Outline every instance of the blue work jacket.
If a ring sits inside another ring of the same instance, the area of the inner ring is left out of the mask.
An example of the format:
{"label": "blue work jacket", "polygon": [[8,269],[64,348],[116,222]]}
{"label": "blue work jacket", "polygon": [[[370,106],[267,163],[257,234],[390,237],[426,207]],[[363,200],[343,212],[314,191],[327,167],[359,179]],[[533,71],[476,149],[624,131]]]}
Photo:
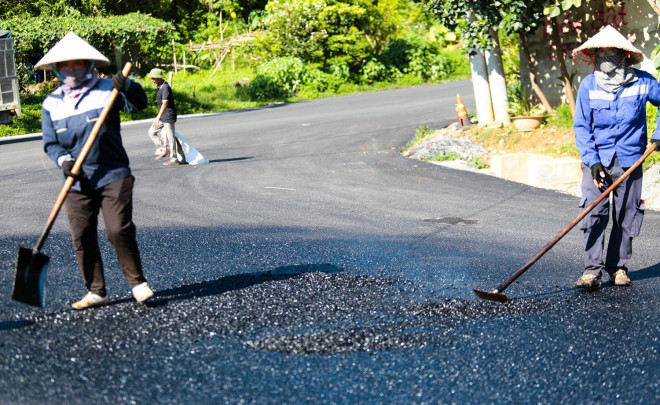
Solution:
{"label": "blue work jacket", "polygon": [[[71,100],[65,101],[63,91],[59,87],[45,99],[42,105],[42,126],[44,149],[50,158],[57,163],[60,156],[69,155],[77,159],[92,129],[104,108],[108,104],[113,88],[110,79],[100,79],[92,88],[79,97],[77,101]],[[82,166],[82,171],[94,190],[118,180],[130,176],[129,160],[120,135],[120,109],[130,112],[137,112],[147,107],[148,103],[145,92],[139,84],[131,80],[127,80],[123,90],[119,94]],[[71,188],[80,191],[80,185],[77,180]]]}
{"label": "blue work jacket", "polygon": [[[631,167],[643,154],[647,144],[646,105],[647,101],[657,107],[660,103],[660,83],[649,73],[635,69],[638,80],[623,87],[616,93],[609,93],[601,89],[593,74],[584,78],[579,87],[573,125],[577,147],[583,163],[590,167],[599,162],[608,168],[615,154],[622,167]],[[651,139],[660,139],[660,134],[657,129]],[[660,115],[656,121],[660,122]]]}

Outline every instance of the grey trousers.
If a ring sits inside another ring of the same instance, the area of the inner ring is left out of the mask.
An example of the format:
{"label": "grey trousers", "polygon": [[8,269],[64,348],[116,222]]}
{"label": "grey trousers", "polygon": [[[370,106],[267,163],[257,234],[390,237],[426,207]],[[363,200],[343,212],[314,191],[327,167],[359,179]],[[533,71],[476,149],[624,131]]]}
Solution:
{"label": "grey trousers", "polygon": [[103,297],[106,295],[103,264],[98,243],[98,214],[102,210],[107,236],[113,247],[122,270],[131,288],[146,281],[142,271],[142,267],[136,237],[136,229],[132,219],[132,193],[134,181],[133,177],[129,176],[109,184],[97,190],[93,190],[85,179],[81,180],[82,191],[71,190],[65,201],[66,213],[69,221],[74,248],[78,263],[86,286],[89,291]]}
{"label": "grey trousers", "polygon": [[[632,239],[639,235],[645,210],[641,206],[642,177],[643,173],[641,165],[627,178],[612,191],[611,196],[613,201],[611,206],[612,220],[612,227],[609,237],[606,258],[603,260],[605,233],[609,220],[610,204],[609,198],[604,198],[579,224],[584,233],[584,244],[585,262],[584,275],[590,274],[600,277],[604,269],[611,277],[619,269],[627,270],[627,264],[632,254]],[[582,163],[583,176],[581,185],[582,195],[580,206],[581,210],[587,207],[600,196],[602,191],[597,189],[594,183],[590,168]],[[606,186],[610,185],[622,175],[627,168],[622,168],[615,156],[610,166],[604,169],[611,179]]]}
{"label": "grey trousers", "polygon": [[157,148],[163,147],[168,149],[170,154],[170,159],[176,160],[177,156],[177,148],[175,136],[175,123],[164,123],[161,121],[156,129],[151,125],[148,131],[148,135]]}

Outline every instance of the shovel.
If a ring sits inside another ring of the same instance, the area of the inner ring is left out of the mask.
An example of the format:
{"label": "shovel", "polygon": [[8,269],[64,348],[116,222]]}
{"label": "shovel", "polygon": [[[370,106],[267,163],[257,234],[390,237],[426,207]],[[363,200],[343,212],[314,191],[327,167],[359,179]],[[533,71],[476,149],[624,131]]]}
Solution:
{"label": "shovel", "polygon": [[655,149],[655,145],[653,144],[648,147],[643,155],[611,185],[591,204],[584,210],[534,256],[526,263],[501,284],[491,291],[485,291],[477,289],[473,290],[479,299],[494,301],[504,303],[510,301],[503,292],[508,286],[526,271],[548,251],[580,221],[591,211],[605,198],[625,179],[636,169],[640,166],[643,162]]}
{"label": "shovel", "polygon": [[[40,252],[60,210],[76,178],[68,176],[50,213],[40,237],[32,250],[20,246],[12,295],[12,299],[32,306],[43,307],[45,299],[44,290],[49,257]],[[82,165],[119,93],[117,89],[113,89],[108,103],[102,111],[71,170],[74,175],[80,173]],[[132,67],[130,62],[123,67],[122,76],[127,77]]]}

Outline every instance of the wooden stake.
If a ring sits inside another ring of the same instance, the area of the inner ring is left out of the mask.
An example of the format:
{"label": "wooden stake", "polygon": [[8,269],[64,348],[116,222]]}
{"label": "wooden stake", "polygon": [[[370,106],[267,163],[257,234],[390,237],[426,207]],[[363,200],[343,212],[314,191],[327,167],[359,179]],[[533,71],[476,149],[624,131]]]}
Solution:
{"label": "wooden stake", "polygon": [[177,71],[177,63],[176,59],[175,42],[173,37],[172,39],[173,56],[174,64],[174,68],[175,74]]}

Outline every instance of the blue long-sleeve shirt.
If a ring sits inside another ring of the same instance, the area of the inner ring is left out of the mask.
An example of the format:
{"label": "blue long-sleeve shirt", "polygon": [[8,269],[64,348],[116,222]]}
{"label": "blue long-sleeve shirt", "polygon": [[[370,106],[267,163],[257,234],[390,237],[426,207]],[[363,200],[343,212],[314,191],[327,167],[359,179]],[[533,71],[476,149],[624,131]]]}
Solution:
{"label": "blue long-sleeve shirt", "polygon": [[[608,168],[615,154],[622,167],[630,167],[643,155],[647,142],[646,105],[647,101],[657,107],[660,103],[660,83],[651,74],[635,69],[638,80],[625,86],[616,93],[605,92],[598,85],[593,74],[584,78],[579,87],[573,125],[577,147],[583,162],[590,167],[599,162]],[[651,139],[660,139],[660,115],[656,121],[659,125]]]}
{"label": "blue long-sleeve shirt", "polygon": [[[50,158],[57,163],[59,157],[69,155],[77,159],[87,138],[100,114],[109,101],[113,89],[110,79],[100,79],[90,90],[86,92],[75,102],[71,100],[65,101],[61,88],[57,89],[44,100],[42,107],[42,126],[44,149]],[[82,167],[82,171],[89,181],[91,186],[96,189],[131,175],[128,156],[123,146],[120,134],[120,109],[130,112],[136,112],[147,107],[148,101],[143,88],[137,83],[128,79],[110,111]],[[80,184],[77,180],[72,188],[80,191]]]}

